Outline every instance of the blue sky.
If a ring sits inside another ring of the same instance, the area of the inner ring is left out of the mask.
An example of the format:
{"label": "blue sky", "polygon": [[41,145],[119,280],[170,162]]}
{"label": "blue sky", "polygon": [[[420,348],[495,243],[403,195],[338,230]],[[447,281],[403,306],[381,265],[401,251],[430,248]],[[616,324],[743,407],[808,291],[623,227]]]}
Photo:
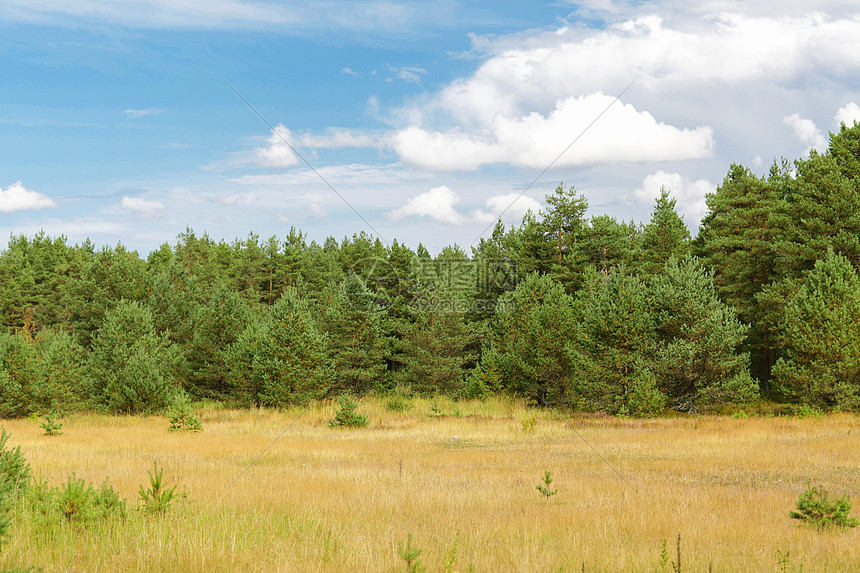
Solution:
{"label": "blue sky", "polygon": [[[695,228],[704,211],[704,196],[718,185],[733,161],[764,173],[776,157],[795,158],[826,145],[828,131],[860,117],[860,10],[848,1],[747,3],[731,0],[630,2],[611,0],[500,3],[475,0],[412,2],[334,0],[325,2],[118,0],[5,0],[0,13],[0,233],[66,235],[72,243],[91,238],[97,245],[121,243],[145,255],[187,228],[229,241],[249,234],[284,236],[295,225],[317,241],[369,231],[416,246],[420,240],[434,252],[455,241],[467,249],[504,209],[507,223],[518,223],[526,209],[539,209],[544,196],[562,180],[577,187],[588,199],[593,213],[646,222],[661,184],[672,190],[690,227]],[[599,118],[532,188],[514,200],[594,119]],[[283,143],[287,140],[363,218],[367,224]],[[275,130],[274,134],[229,86],[233,86]]]}

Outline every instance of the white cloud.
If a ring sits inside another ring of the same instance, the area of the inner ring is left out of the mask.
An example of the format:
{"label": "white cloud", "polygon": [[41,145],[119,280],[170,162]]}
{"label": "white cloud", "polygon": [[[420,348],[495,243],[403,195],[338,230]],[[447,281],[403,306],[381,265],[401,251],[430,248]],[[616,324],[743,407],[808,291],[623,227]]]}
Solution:
{"label": "white cloud", "polygon": [[459,195],[445,185],[433,188],[410,199],[402,206],[389,212],[388,217],[394,220],[399,220],[410,216],[427,217],[437,222],[445,224],[458,225],[464,224],[467,220],[453,207],[462,200]]}
{"label": "white cloud", "polygon": [[396,221],[409,217],[427,217],[439,223],[459,226],[473,223],[488,224],[502,217],[506,220],[519,223],[526,211],[531,210],[536,213],[540,210],[541,204],[532,198],[515,193],[490,196],[485,202],[485,209],[473,209],[467,217],[454,208],[463,198],[445,185],[433,188],[410,199],[402,206],[387,213],[389,218]]}
{"label": "white cloud", "polygon": [[850,102],[838,110],[835,117],[835,124],[838,129],[841,123],[845,123],[846,126],[851,127],[854,123],[856,121],[860,122],[860,106],[854,102]]}
{"label": "white cloud", "polygon": [[122,112],[127,116],[132,119],[161,114],[164,110],[160,108],[148,108],[144,109],[127,109]]}
{"label": "white cloud", "polygon": [[688,226],[692,229],[697,227],[701,218],[707,212],[706,194],[714,192],[717,186],[706,180],[702,179],[694,181],[681,174],[660,170],[645,177],[640,187],[634,191],[634,196],[641,202],[653,206],[663,187],[670,191],[671,196],[677,200],[676,208],[684,218]]}
{"label": "white cloud", "polygon": [[354,147],[358,148],[379,147],[380,145],[378,139],[362,133],[357,133],[347,130],[334,130],[328,130],[324,135],[307,134],[303,134],[300,139],[302,147],[317,148],[327,148],[331,149],[335,148]]}
{"label": "white cloud", "polygon": [[[427,73],[426,69],[416,66],[401,66],[397,67],[393,66],[387,66],[388,71],[393,73],[395,78],[410,83],[421,85],[421,76]],[[387,78],[387,81],[391,81],[392,78]]]}
{"label": "white cloud", "polygon": [[542,207],[541,203],[530,197],[516,193],[497,195],[489,197],[485,203],[486,211],[482,210],[474,210],[472,213],[472,218],[475,222],[486,223],[492,223],[500,218],[518,225],[527,211],[532,211],[535,215],[540,211]]}
{"label": "white cloud", "polygon": [[[785,83],[816,73],[836,72],[850,79],[860,70],[860,46],[854,39],[860,35],[860,17],[828,18],[819,13],[788,17],[759,17],[733,13],[717,12],[703,17],[666,20],[652,14],[616,23],[604,29],[590,30],[577,25],[525,37],[518,36],[479,40],[489,57],[472,76],[453,82],[430,102],[423,102],[415,109],[426,120],[441,112],[450,115],[459,125],[488,125],[499,112],[510,117],[553,106],[559,99],[613,89],[618,90],[636,79],[636,90],[663,93],[695,85],[712,89],[743,82],[772,81]],[[645,4],[656,12],[659,6]]]}
{"label": "white cloud", "polygon": [[307,216],[318,218],[326,217],[328,213],[326,209],[318,203],[311,203],[308,208]]}
{"label": "white cloud", "polygon": [[[394,134],[394,148],[406,163],[426,168],[448,170],[472,170],[486,164],[505,163],[539,169],[547,167],[578,136],[583,135],[557,162],[557,167],[590,165],[608,163],[688,159],[708,157],[715,146],[711,128],[680,129],[657,121],[650,113],[637,111],[633,106],[619,103],[612,105],[615,98],[599,93],[586,96],[561,100],[549,115],[531,113],[522,117],[496,116],[488,129],[469,133],[457,128],[444,132],[430,132],[414,125]],[[613,106],[591,127],[587,127],[609,106]]]}
{"label": "white cloud", "polygon": [[262,166],[276,169],[291,166],[299,163],[299,159],[289,146],[293,144],[291,131],[281,124],[277,125],[273,133],[267,139],[268,146],[254,149],[254,155],[257,163]]}
{"label": "white cloud", "polygon": [[341,73],[345,75],[357,76],[359,74],[351,68],[347,66],[343,68],[342,67]]}
{"label": "white cloud", "polygon": [[5,189],[0,188],[0,213],[10,213],[23,210],[40,210],[46,208],[53,208],[57,207],[56,203],[49,197],[45,195],[25,188],[19,180]]}
{"label": "white cloud", "polygon": [[167,206],[163,202],[149,200],[138,197],[132,197],[124,196],[121,201],[120,205],[122,209],[129,211],[141,217],[148,219],[157,217],[163,214]]}
{"label": "white cloud", "polygon": [[801,118],[798,113],[783,117],[783,122],[792,128],[797,138],[803,143],[807,144],[808,146],[803,155],[807,155],[812,148],[821,151],[825,151],[827,147],[827,141],[824,135],[812,120]]}

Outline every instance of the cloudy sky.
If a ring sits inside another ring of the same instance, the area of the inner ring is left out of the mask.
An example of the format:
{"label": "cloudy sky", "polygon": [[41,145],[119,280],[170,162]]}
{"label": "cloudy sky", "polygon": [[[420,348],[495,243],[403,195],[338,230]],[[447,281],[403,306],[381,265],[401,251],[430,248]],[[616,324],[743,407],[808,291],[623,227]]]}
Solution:
{"label": "cloudy sky", "polygon": [[492,2],[480,0],[397,1],[145,0],[3,0],[0,17],[0,233],[65,235],[72,243],[91,238],[97,245],[122,243],[145,255],[189,227],[218,239],[286,234],[293,225],[319,241],[363,231],[436,250],[455,241],[468,250],[502,212],[506,222],[517,222],[563,179],[588,197],[592,213],[646,222],[660,186],[670,188],[693,231],[704,212],[704,195],[718,185],[734,161],[764,174],[776,158],[800,158],[812,148],[824,149],[829,132],[860,117],[860,9],[854,1],[617,0]]}

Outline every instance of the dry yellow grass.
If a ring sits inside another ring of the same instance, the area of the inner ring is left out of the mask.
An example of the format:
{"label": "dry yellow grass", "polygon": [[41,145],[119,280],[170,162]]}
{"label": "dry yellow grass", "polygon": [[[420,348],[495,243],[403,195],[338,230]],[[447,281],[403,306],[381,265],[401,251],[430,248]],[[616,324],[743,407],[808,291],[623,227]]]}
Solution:
{"label": "dry yellow grass", "polygon": [[[667,539],[671,553],[678,533],[682,534],[683,571],[778,571],[778,552],[790,553],[790,571],[860,571],[860,528],[820,532],[787,517],[808,480],[856,500],[860,485],[860,418],[843,414],[813,419],[697,417],[651,420],[632,420],[592,417],[562,419],[550,412],[539,412],[534,432],[523,432],[524,405],[514,402],[439,403],[447,414],[459,408],[461,417],[428,418],[429,402],[415,400],[413,410],[403,413],[386,412],[383,401],[363,400],[359,410],[371,416],[368,429],[340,430],[327,427],[335,405],[321,403],[302,415],[253,467],[235,479],[301,412],[203,410],[203,433],[169,433],[165,417],[76,416],[65,420],[64,436],[48,437],[31,421],[5,421],[13,445],[20,443],[36,475],[58,485],[72,472],[99,485],[106,477],[133,505],[154,461],[165,468],[165,479],[187,495],[166,517],[151,518],[132,510],[126,522],[47,528],[19,518],[0,560],[0,565],[38,564],[51,571],[403,571],[395,548],[411,534],[429,571],[441,571],[459,530],[455,571],[580,571],[584,561],[586,571],[656,571],[661,542]],[[552,472],[559,494],[546,500],[534,489],[546,469]],[[624,482],[577,436],[577,431],[623,475]]]}

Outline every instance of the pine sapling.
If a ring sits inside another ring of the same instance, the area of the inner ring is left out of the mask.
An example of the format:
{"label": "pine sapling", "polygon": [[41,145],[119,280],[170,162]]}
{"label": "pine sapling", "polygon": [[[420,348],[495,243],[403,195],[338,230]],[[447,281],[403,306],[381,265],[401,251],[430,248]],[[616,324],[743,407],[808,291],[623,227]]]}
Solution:
{"label": "pine sapling", "polygon": [[840,498],[831,499],[828,492],[821,486],[814,486],[808,485],[807,490],[800,495],[796,505],[798,511],[790,511],[790,518],[804,520],[817,528],[822,529],[832,526],[845,527],[854,527],[858,525],[858,519],[848,515],[851,509],[851,503],[847,495]]}
{"label": "pine sapling", "polygon": [[336,411],[335,418],[329,420],[330,427],[365,427],[368,423],[368,416],[356,413],[358,404],[348,395],[344,394],[339,399],[340,409]]}
{"label": "pine sapling", "polygon": [[171,503],[175,496],[176,484],[168,490],[163,481],[163,469],[158,468],[157,463],[154,463],[153,468],[149,473],[150,488],[146,490],[142,484],[139,490],[140,499],[144,510],[150,513],[159,514],[165,513],[169,508]]}
{"label": "pine sapling", "polygon": [[544,475],[542,482],[536,485],[535,488],[538,491],[547,498],[548,498],[556,494],[558,490],[556,489],[552,489],[552,485],[553,479],[551,473],[547,470]]}

